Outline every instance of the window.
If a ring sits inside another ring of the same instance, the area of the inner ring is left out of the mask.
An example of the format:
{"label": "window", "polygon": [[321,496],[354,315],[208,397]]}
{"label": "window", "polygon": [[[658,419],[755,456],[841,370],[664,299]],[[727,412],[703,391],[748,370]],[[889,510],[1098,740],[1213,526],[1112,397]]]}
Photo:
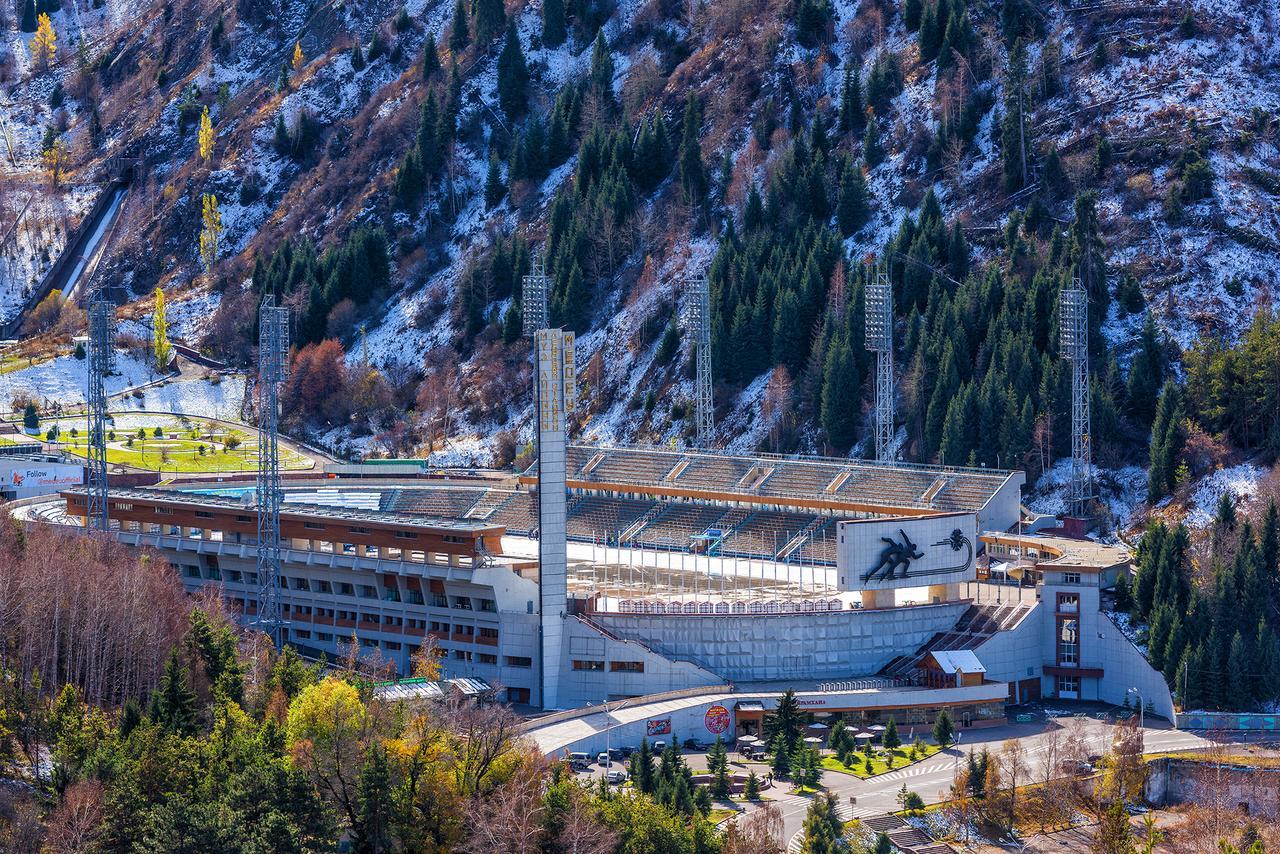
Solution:
{"label": "window", "polygon": [[456,609],[467,610],[472,610],[471,600],[467,597],[461,596],[454,596],[452,607]]}
{"label": "window", "polygon": [[310,630],[298,629],[293,629],[294,638],[306,640],[311,638],[312,634]]}
{"label": "window", "polygon": [[528,703],[530,699],[530,690],[526,688],[507,687],[507,698],[509,703]]}
{"label": "window", "polygon": [[1079,631],[1078,620],[1074,618],[1065,618],[1058,621],[1058,641],[1057,648],[1059,664],[1075,666],[1079,661]]}
{"label": "window", "polygon": [[302,591],[310,590],[307,579],[299,577],[295,577],[290,579],[292,589]]}
{"label": "window", "polygon": [[402,647],[402,643],[395,641],[388,641],[390,640],[384,642],[384,647],[389,651],[399,651]]}
{"label": "window", "polygon": [[369,529],[361,527],[356,527],[354,526],[349,528],[349,532],[353,534],[368,534],[370,533]]}
{"label": "window", "polygon": [[485,653],[479,653],[479,663],[486,664],[497,664],[497,655]]}
{"label": "window", "polygon": [[332,586],[330,582],[325,580],[317,580],[315,583],[317,592],[324,593],[332,593]]}
{"label": "window", "polygon": [[486,612],[496,612],[496,604],[495,600],[489,599],[479,599],[479,610]]}
{"label": "window", "polygon": [[196,511],[195,514],[196,518],[207,519],[213,519],[213,513],[206,511]]}
{"label": "window", "polygon": [[506,656],[505,661],[506,665],[512,667],[531,668],[532,664],[532,660],[531,657],[519,656]]}
{"label": "window", "polygon": [[376,598],[376,592],[373,586],[369,585],[363,585],[359,585],[359,596],[362,598]]}
{"label": "window", "polygon": [[325,525],[321,523],[313,522],[304,522],[304,529],[321,531],[325,530]]}
{"label": "window", "polygon": [[1074,593],[1058,593],[1057,598],[1058,605],[1057,610],[1060,613],[1078,613],[1079,609],[1079,595]]}
{"label": "window", "polygon": [[1081,582],[1081,574],[1077,572],[1065,572],[1062,576],[1062,583],[1068,585],[1079,585]]}
{"label": "window", "polygon": [[572,669],[575,671],[604,671],[604,662],[593,660],[572,660]]}
{"label": "window", "polygon": [[1057,676],[1056,681],[1057,693],[1059,697],[1067,699],[1077,699],[1079,694],[1079,677],[1073,676]]}
{"label": "window", "polygon": [[449,604],[447,599],[443,594],[432,593],[430,603],[432,607],[444,608],[448,608]]}
{"label": "window", "polygon": [[322,642],[333,642],[333,634],[325,632],[316,632],[316,639]]}
{"label": "window", "polygon": [[467,650],[454,650],[453,655],[454,659],[461,661],[472,661],[472,652]]}
{"label": "window", "polygon": [[171,508],[165,507],[155,507],[154,511],[156,515],[171,515],[172,512]]}
{"label": "window", "polygon": [[343,582],[338,582],[338,591],[340,594],[349,596],[354,595],[354,587],[351,583]]}
{"label": "window", "polygon": [[199,567],[194,565],[183,565],[183,575],[188,578],[200,578],[201,575]]}
{"label": "window", "polygon": [[418,535],[414,532],[402,531],[395,531],[395,538],[404,539],[416,540]]}
{"label": "window", "polygon": [[430,621],[430,631],[437,632],[448,633],[450,629],[450,624],[437,621]]}
{"label": "window", "polygon": [[617,672],[644,673],[644,662],[640,661],[612,661],[610,664],[610,672]]}

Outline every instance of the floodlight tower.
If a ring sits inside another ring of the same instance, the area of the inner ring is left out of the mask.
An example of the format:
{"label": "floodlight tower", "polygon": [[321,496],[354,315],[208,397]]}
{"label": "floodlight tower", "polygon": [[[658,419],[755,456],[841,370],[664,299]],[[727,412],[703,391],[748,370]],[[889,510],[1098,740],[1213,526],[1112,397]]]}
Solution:
{"label": "floodlight tower", "polygon": [[95,291],[88,306],[89,344],[87,373],[88,381],[88,504],[86,528],[106,532],[109,528],[106,440],[108,412],[105,388],[105,378],[109,371],[114,307],[99,291]]}
{"label": "floodlight tower", "polygon": [[280,509],[283,500],[279,464],[279,387],[286,375],[286,359],[289,343],[289,313],[287,308],[276,306],[274,296],[266,295],[259,311],[259,373],[257,391],[259,414],[259,460],[256,495],[257,519],[257,566],[259,586],[255,624],[270,636],[277,649],[282,646],[284,621],[281,616],[279,596],[281,552]]}
{"label": "floodlight tower", "polygon": [[1088,312],[1088,295],[1078,278],[1074,278],[1070,286],[1059,292],[1060,356],[1071,365],[1072,411],[1072,450],[1069,492],[1070,513],[1077,518],[1087,518],[1089,505],[1094,497],[1092,468],[1089,381]]}
{"label": "floodlight tower", "polygon": [[709,448],[712,442],[714,433],[714,412],[712,390],[710,284],[705,272],[697,272],[688,277],[686,286],[685,326],[695,349],[696,370],[695,391],[695,413],[696,443],[699,448]]}
{"label": "floodlight tower", "polygon": [[539,253],[532,260],[532,268],[530,274],[524,276],[522,282],[523,334],[533,338],[538,330],[549,328],[548,298],[548,281],[545,271],[545,261]]}
{"label": "floodlight tower", "polygon": [[875,393],[875,425],[876,459],[882,462],[893,460],[894,422],[893,314],[893,299],[892,288],[885,270],[877,266],[873,280],[867,284],[865,295],[865,349],[877,353],[877,367]]}

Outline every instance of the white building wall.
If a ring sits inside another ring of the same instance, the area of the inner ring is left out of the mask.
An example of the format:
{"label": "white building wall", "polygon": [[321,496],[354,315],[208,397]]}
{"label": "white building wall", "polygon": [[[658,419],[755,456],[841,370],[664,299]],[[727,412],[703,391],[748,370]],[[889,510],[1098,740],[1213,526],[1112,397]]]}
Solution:
{"label": "white building wall", "polygon": [[1025,473],[1015,470],[1000,488],[977,513],[979,531],[1008,531],[1020,521],[1021,490],[1025,482]]}
{"label": "white building wall", "polygon": [[837,679],[874,674],[896,657],[913,652],[936,633],[951,629],[967,606],[967,602],[888,609],[804,614],[695,616],[599,614],[592,617],[614,636],[638,641],[669,658],[687,660],[734,682],[782,680]]}
{"label": "white building wall", "polygon": [[[722,686],[726,682],[723,678],[690,662],[669,659],[638,643],[608,637],[578,619],[567,619],[565,623],[564,641],[566,650],[561,673],[561,703],[568,708],[600,703],[606,700],[646,695],[703,686]],[[643,664],[643,672],[613,671],[613,662],[639,662]],[[574,669],[574,660],[603,662],[603,671]]]}
{"label": "white building wall", "polygon": [[[1136,688],[1141,694],[1143,704],[1150,702],[1154,713],[1169,720],[1174,720],[1174,706],[1172,697],[1163,675],[1154,669],[1147,661],[1145,657],[1120,630],[1108,615],[1100,613],[1098,617],[1097,641],[1103,648],[1105,672],[1101,679],[1096,680],[1099,699],[1119,705],[1123,704],[1128,688]],[[1131,702],[1136,702],[1136,698],[1131,698]]]}
{"label": "white building wall", "polygon": [[1043,603],[1037,603],[1029,614],[1011,630],[999,632],[976,648],[975,653],[987,670],[987,678],[999,681],[1016,682],[1040,676],[1045,654],[1043,650],[1043,618],[1045,611]]}

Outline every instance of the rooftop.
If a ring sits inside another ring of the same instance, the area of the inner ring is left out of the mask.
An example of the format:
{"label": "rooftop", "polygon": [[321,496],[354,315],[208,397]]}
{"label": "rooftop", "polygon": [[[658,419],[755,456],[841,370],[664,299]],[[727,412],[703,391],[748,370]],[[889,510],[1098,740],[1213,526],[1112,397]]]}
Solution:
{"label": "rooftop", "polygon": [[1123,546],[1098,542],[1093,540],[1042,534],[1023,534],[999,532],[984,532],[979,539],[989,543],[998,543],[1023,549],[1034,548],[1041,554],[1037,562],[1041,565],[1050,564],[1056,566],[1078,567],[1082,569],[1103,569],[1127,563],[1131,560],[1131,553]]}
{"label": "rooftop", "polygon": [[[502,527],[478,521],[389,512],[355,507],[340,507],[294,501],[288,501],[281,509],[282,518],[293,516],[385,525],[391,524],[399,528],[428,531],[443,530],[476,534],[491,533]],[[218,509],[244,512],[253,510],[254,506],[247,498],[249,492],[236,497],[224,494],[211,494],[169,489],[130,487],[111,487],[110,496],[113,501],[125,500],[158,502],[167,505],[206,509]],[[62,492],[68,495],[87,495],[87,487],[72,487]]]}

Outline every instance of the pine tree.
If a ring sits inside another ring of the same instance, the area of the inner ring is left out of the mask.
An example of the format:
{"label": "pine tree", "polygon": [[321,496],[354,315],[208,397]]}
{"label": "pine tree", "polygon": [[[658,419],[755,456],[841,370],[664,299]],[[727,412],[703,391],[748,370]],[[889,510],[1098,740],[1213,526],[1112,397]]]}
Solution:
{"label": "pine tree", "polygon": [[1027,168],[1025,114],[1028,107],[1026,93],[1026,50],[1023,41],[1019,38],[1010,51],[1006,75],[1006,95],[1001,127],[1001,148],[1004,170],[1006,189],[1011,192],[1021,189],[1027,183]]}
{"label": "pine tree", "polygon": [[421,67],[423,81],[430,81],[439,72],[441,67],[434,32],[428,32],[424,47]]}
{"label": "pine tree", "polygon": [[640,791],[647,794],[651,794],[655,786],[655,771],[652,751],[647,738],[643,738],[636,758],[633,762],[631,771],[635,787]]}
{"label": "pine tree", "polygon": [[352,69],[357,72],[362,71],[366,66],[366,59],[360,42],[357,40],[350,52],[350,60]]}
{"label": "pine tree", "polygon": [[863,157],[869,169],[873,168],[883,162],[885,153],[881,143],[879,126],[874,114],[867,124],[864,136],[863,151]]}
{"label": "pine tree", "polygon": [[513,20],[509,23],[504,45],[498,59],[498,93],[500,105],[507,116],[513,120],[525,110],[529,75],[525,58]]}
{"label": "pine tree", "polygon": [[449,47],[454,53],[458,53],[465,49],[470,41],[470,35],[466,9],[462,0],[456,0],[453,16],[450,29]]}
{"label": "pine tree", "polygon": [[743,796],[745,800],[754,802],[760,799],[760,790],[759,779],[754,770],[750,770],[744,788]]}
{"label": "pine tree", "polygon": [[369,749],[367,757],[358,777],[355,797],[357,810],[351,829],[353,841],[353,850],[359,854],[380,854],[393,851],[391,830],[394,806],[391,776],[385,749],[376,742]]}
{"label": "pine tree", "polygon": [[847,60],[841,93],[838,128],[841,133],[856,133],[861,131],[865,122],[865,109],[863,101],[862,86],[859,74],[852,61]]}
{"label": "pine tree", "polygon": [[922,9],[922,0],[904,0],[903,5],[903,18],[906,29],[910,32],[914,32],[919,29],[921,23]]}
{"label": "pine tree", "polygon": [[1127,613],[1133,608],[1133,601],[1131,584],[1128,572],[1122,572],[1117,579],[1114,591],[1114,606],[1116,611],[1122,613]]}
{"label": "pine tree", "polygon": [[612,54],[603,30],[599,30],[594,43],[590,70],[588,78],[590,87],[605,103],[611,102],[613,98],[613,82],[615,70]]}
{"label": "pine tree", "polygon": [[775,777],[785,779],[790,776],[792,767],[791,752],[784,738],[780,732],[773,740],[773,753],[770,766]]}
{"label": "pine tree", "polygon": [[882,742],[885,748],[891,751],[897,748],[901,745],[901,741],[897,729],[894,717],[890,715],[883,735]]}
{"label": "pine tree", "polygon": [[1165,386],[1157,403],[1152,425],[1152,432],[1150,444],[1150,466],[1148,474],[1148,501],[1154,503],[1170,492],[1176,484],[1175,475],[1175,461],[1181,453],[1185,442],[1182,425],[1184,417],[1180,391],[1171,379]]}
{"label": "pine tree", "polygon": [[475,35],[477,44],[481,46],[488,45],[503,29],[507,22],[503,0],[476,0],[475,5],[476,14],[475,25]]}
{"label": "pine tree", "polygon": [[948,711],[944,708],[939,711],[935,719],[932,732],[933,738],[936,744],[944,747],[948,745],[952,742],[954,734],[954,725]]}
{"label": "pine tree", "polygon": [[162,288],[156,287],[154,295],[153,330],[153,351],[158,371],[167,371],[172,355],[172,347],[167,336],[167,316],[165,298]]}
{"label": "pine tree", "polygon": [[564,0],[544,0],[542,8],[543,23],[542,34],[543,43],[550,48],[555,48],[564,43],[567,34],[566,15]]}
{"label": "pine tree", "polygon": [[855,164],[850,160],[846,165],[841,181],[836,214],[841,233],[846,237],[853,236],[867,221],[870,214],[867,204],[867,191],[860,164]]}
{"label": "pine tree", "polygon": [[177,648],[170,651],[159,685],[152,696],[150,717],[169,731],[179,735],[190,735],[195,732],[196,718],[196,698],[189,686],[186,672],[180,661]]}
{"label": "pine tree", "polygon": [[823,374],[821,397],[821,423],[829,442],[839,451],[845,451],[855,442],[859,417],[859,393],[860,383],[852,349],[843,337],[833,342],[828,352]]}
{"label": "pine tree", "polygon": [[502,180],[499,161],[496,149],[491,148],[488,164],[485,187],[485,194],[486,208],[491,209],[499,203],[507,192]]}
{"label": "pine tree", "polygon": [[692,206],[698,206],[705,201],[707,190],[707,180],[703,163],[700,142],[701,116],[701,107],[692,89],[687,96],[682,125],[682,136],[679,159],[680,178],[685,202]]}

